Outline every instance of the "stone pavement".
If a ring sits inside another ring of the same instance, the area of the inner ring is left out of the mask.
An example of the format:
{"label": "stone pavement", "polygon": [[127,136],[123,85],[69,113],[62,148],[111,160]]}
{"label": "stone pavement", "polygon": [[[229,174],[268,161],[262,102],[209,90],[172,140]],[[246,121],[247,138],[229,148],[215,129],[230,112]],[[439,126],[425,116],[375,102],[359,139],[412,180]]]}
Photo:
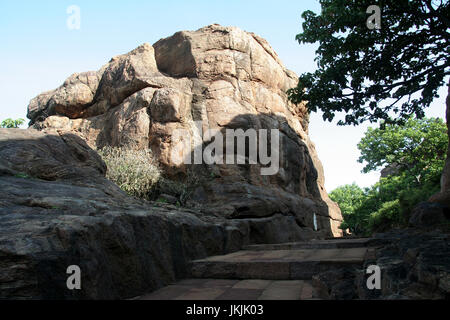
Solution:
{"label": "stone pavement", "polygon": [[221,256],[214,256],[191,262],[191,275],[193,279],[187,279],[160,289],[152,293],[138,297],[134,299],[155,300],[265,300],[302,300],[315,298],[315,293],[311,283],[313,275],[335,268],[352,265],[357,267],[362,266],[367,252],[367,246],[370,239],[335,239],[331,240],[316,240],[304,242],[277,244],[254,245],[246,246],[244,250]]}
{"label": "stone pavement", "polygon": [[313,275],[333,268],[347,266],[350,264],[358,265],[362,265],[367,249],[365,248],[350,248],[348,249],[305,249],[283,250],[261,250],[255,251],[245,250],[222,256],[215,256],[200,260],[193,261],[192,266],[192,276],[196,278],[237,279],[257,279],[280,280],[310,280]]}
{"label": "stone pavement", "polygon": [[294,280],[283,280],[279,281],[255,279],[246,280],[212,279],[187,279],[172,285],[167,286],[152,293],[135,298],[138,300],[302,300],[313,299],[313,288],[310,281]]}
{"label": "stone pavement", "polygon": [[341,238],[343,239],[321,240],[313,240],[301,242],[282,243],[276,244],[265,244],[249,245],[244,247],[245,250],[272,250],[295,249],[315,249],[352,248],[365,247],[374,239],[368,238],[358,238],[354,239],[348,238]]}

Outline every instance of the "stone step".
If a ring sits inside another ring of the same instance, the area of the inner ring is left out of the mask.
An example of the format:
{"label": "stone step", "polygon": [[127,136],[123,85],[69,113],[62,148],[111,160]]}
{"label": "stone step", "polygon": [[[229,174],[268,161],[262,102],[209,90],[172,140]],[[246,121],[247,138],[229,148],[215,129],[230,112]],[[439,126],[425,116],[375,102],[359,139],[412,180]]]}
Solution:
{"label": "stone step", "polygon": [[208,279],[186,279],[155,291],[149,294],[134,298],[133,300],[306,300],[315,299],[316,294],[310,281],[296,280],[285,280],[281,281],[256,279],[238,280]]}
{"label": "stone step", "polygon": [[371,243],[372,239],[370,238],[362,238],[344,239],[340,239],[326,240],[314,240],[299,242],[284,243],[274,244],[260,244],[244,246],[243,250],[261,251],[276,250],[308,249],[331,249],[367,247]]}
{"label": "stone step", "polygon": [[191,274],[193,278],[236,279],[254,279],[277,280],[310,280],[315,274],[335,268],[338,268],[351,265],[362,266],[368,248],[345,248],[343,249],[302,249],[280,250],[244,250],[229,254],[220,256],[214,256],[191,262]]}

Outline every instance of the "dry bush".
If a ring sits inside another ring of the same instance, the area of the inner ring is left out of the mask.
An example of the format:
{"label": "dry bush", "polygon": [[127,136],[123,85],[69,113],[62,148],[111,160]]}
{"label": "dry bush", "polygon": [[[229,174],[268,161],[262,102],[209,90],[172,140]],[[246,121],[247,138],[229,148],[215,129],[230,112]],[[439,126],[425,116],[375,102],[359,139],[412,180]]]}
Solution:
{"label": "dry bush", "polygon": [[145,149],[137,150],[130,148],[111,147],[107,146],[98,151],[108,167],[106,177],[118,185],[119,187],[130,195],[140,198],[151,200],[157,191],[158,183],[161,177],[161,171],[156,160],[155,160],[150,149]]}

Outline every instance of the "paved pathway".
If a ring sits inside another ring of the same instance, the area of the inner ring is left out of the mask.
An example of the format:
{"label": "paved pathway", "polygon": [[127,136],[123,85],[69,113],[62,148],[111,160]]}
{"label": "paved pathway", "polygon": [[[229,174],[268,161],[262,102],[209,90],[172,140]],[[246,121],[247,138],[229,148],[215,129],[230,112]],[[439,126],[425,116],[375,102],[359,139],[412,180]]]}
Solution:
{"label": "paved pathway", "polygon": [[152,293],[141,296],[135,299],[154,300],[285,300],[298,300],[313,299],[315,296],[311,281],[313,275],[331,268],[338,268],[350,265],[361,266],[367,253],[368,239],[341,239],[337,240],[320,240],[304,242],[247,246],[243,250],[226,255],[209,257],[205,259],[198,260],[191,262],[191,274],[193,279],[187,279],[160,289]]}
{"label": "paved pathway", "polygon": [[167,286],[152,293],[136,298],[140,300],[305,300],[313,298],[313,288],[310,281],[294,280],[283,280],[279,281],[255,279],[245,280],[215,279],[187,279],[172,285]]}

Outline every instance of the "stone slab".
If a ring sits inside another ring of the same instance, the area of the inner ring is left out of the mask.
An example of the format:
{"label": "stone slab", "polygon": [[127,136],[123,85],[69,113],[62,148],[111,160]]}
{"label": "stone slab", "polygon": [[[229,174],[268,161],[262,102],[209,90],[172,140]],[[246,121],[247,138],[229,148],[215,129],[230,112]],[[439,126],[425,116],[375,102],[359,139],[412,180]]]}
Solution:
{"label": "stone slab", "polygon": [[310,280],[314,274],[328,270],[329,268],[346,266],[350,265],[362,265],[368,248],[349,248],[347,249],[324,249],[314,250],[310,249],[292,250],[252,251],[243,251],[237,254],[219,256],[193,261],[191,265],[191,274],[193,278],[240,279],[292,280],[298,279],[303,280]]}
{"label": "stone slab", "polygon": [[290,300],[313,299],[313,288],[310,281],[296,280],[276,280],[248,279],[237,281],[232,285],[233,281],[220,279],[186,279],[158,290],[152,293],[134,298],[137,300]]}
{"label": "stone slab", "polygon": [[263,244],[249,245],[242,248],[245,250],[257,251],[274,250],[280,250],[303,249],[337,249],[352,248],[365,247],[370,244],[371,238],[365,238],[347,239],[343,239],[325,240],[314,240],[298,242],[294,242],[274,244]]}

